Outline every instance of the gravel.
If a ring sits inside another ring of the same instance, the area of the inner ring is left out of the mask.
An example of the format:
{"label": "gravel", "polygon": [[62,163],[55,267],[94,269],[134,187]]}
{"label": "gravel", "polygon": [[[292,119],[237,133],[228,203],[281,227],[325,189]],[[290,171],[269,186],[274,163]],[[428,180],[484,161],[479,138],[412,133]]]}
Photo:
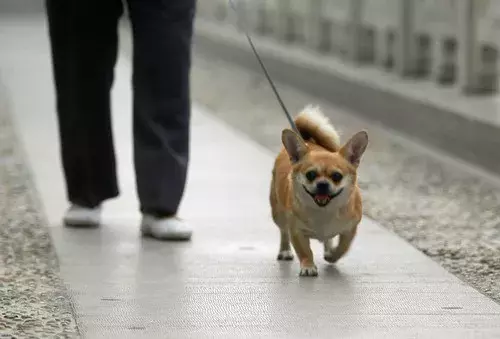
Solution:
{"label": "gravel", "polygon": [[9,116],[7,102],[0,92],[0,214],[1,218],[0,231],[0,338],[78,338],[79,334],[69,295],[59,275],[58,263],[47,227],[47,223],[39,205],[36,192]]}

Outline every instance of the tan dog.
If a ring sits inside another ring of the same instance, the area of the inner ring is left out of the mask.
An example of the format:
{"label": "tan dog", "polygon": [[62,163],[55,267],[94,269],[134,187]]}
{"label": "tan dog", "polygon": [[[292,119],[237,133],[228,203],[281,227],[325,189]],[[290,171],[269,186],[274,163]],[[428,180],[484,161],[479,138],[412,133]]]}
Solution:
{"label": "tan dog", "polygon": [[[362,201],[357,182],[357,169],[368,142],[368,134],[364,131],[358,132],[348,142],[341,146],[338,133],[319,109],[307,107],[296,117],[295,122],[301,136],[289,129],[285,129],[282,134],[282,140],[284,147],[276,158],[272,176],[270,197],[273,219],[280,229],[281,239],[277,260],[294,260],[290,247],[290,239],[300,262],[300,276],[317,276],[318,272],[310,245],[310,239],[315,239],[324,243],[324,259],[333,264],[348,251],[362,217]],[[338,245],[334,247],[333,238],[338,235],[339,239]]]}

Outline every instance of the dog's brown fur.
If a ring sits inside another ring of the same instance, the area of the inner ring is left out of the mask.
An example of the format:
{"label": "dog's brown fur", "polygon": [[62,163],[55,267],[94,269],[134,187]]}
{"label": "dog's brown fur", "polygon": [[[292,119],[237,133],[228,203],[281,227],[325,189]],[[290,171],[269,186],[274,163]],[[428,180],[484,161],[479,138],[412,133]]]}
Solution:
{"label": "dog's brown fur", "polygon": [[[324,259],[332,264],[345,255],[351,245],[362,217],[362,199],[357,183],[357,169],[368,142],[367,132],[362,131],[357,133],[341,147],[337,132],[322,113],[318,109],[307,107],[296,117],[295,122],[301,136],[286,128],[282,134],[283,148],[276,158],[272,175],[270,198],[273,220],[280,229],[281,237],[278,260],[293,260],[293,255],[290,246],[290,240],[299,259],[301,276],[314,276],[318,274],[310,244],[310,239],[316,239],[324,243]],[[329,184],[329,195],[310,193],[317,188],[318,181]],[[316,177],[312,182],[304,175],[313,169]],[[332,180],[334,171],[340,173],[343,178],[339,181]],[[337,246],[333,247],[333,238],[338,235],[339,241]],[[324,206],[325,201],[330,201]]]}

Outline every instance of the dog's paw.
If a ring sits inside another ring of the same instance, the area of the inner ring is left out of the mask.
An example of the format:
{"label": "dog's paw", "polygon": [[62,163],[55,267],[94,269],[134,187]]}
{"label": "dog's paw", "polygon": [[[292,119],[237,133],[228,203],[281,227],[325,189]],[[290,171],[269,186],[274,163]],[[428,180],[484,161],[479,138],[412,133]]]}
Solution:
{"label": "dog's paw", "polygon": [[277,260],[282,261],[289,261],[293,260],[294,257],[292,251],[290,250],[282,250],[284,251],[280,251],[277,257]]}
{"label": "dog's paw", "polygon": [[299,276],[303,276],[314,277],[318,276],[318,270],[316,266],[314,265],[310,266],[301,266]]}
{"label": "dog's paw", "polygon": [[324,260],[330,263],[334,263],[338,261],[339,260],[339,256],[333,251],[325,251],[324,254]]}

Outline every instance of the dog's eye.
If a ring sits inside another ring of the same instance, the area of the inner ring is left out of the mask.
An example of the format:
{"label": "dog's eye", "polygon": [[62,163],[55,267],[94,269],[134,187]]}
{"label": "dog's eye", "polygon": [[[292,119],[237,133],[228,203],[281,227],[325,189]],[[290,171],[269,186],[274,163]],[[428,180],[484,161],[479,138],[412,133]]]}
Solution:
{"label": "dog's eye", "polygon": [[333,172],[332,176],[331,174],[331,180],[332,178],[333,182],[337,183],[341,181],[343,179],[343,175],[339,172]]}
{"label": "dog's eye", "polygon": [[312,170],[309,171],[305,174],[306,178],[310,181],[312,181],[316,179],[317,175],[316,171]]}

